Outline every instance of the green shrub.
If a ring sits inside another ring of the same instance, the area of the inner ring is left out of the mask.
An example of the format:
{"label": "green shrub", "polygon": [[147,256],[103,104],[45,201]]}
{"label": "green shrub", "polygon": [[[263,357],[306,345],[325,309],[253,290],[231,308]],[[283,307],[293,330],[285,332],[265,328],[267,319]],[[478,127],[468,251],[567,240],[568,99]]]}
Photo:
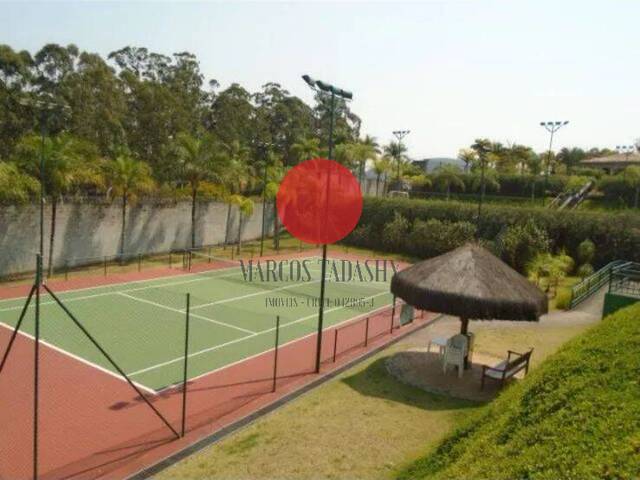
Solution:
{"label": "green shrub", "polygon": [[525,266],[538,255],[548,251],[550,246],[550,242],[547,234],[543,229],[539,227],[532,220],[528,220],[522,224],[515,224],[508,227],[500,240],[502,247],[502,257],[514,268],[520,272],[525,272]]}
{"label": "green shrub", "polygon": [[578,268],[576,273],[579,277],[583,279],[593,274],[594,273],[594,269],[592,265],[588,263],[584,263],[586,264],[583,264]]}
{"label": "green shrub", "polygon": [[509,387],[494,401],[478,411],[471,419],[446,438],[436,449],[401,472],[398,478],[405,479],[538,479],[640,479],[640,396],[638,388],[639,371],[637,353],[640,348],[640,303],[615,313],[584,334],[572,340],[530,373],[523,381]]}
{"label": "green shrub", "polygon": [[416,220],[411,231],[408,236],[407,249],[409,253],[421,258],[427,258],[439,255],[464,244],[474,239],[475,231],[475,226],[468,222],[444,222],[434,219],[425,221]]}
{"label": "green shrub", "polygon": [[593,261],[595,254],[595,244],[589,239],[585,239],[578,245],[577,252],[577,257],[578,263],[583,264],[590,263]]}
{"label": "green shrub", "polygon": [[559,290],[557,295],[555,299],[555,304],[556,308],[562,310],[566,310],[569,308],[572,297],[571,290],[564,288]]}
{"label": "green shrub", "polygon": [[391,251],[405,251],[407,233],[408,233],[410,225],[409,221],[399,213],[395,212],[393,220],[384,226],[382,233],[382,243],[385,248]]}
{"label": "green shrub", "polygon": [[[640,215],[632,212],[606,212],[573,210],[563,211],[554,211],[540,207],[530,207],[494,205],[485,205],[483,212],[482,221],[478,234],[481,240],[493,241],[501,230],[510,225],[526,223],[530,219],[548,234],[552,251],[559,251],[563,249],[572,257],[576,257],[577,246],[584,240],[589,239],[597,246],[593,262],[594,266],[598,268],[614,260],[622,259],[632,261],[640,261]],[[359,225],[370,225],[374,234],[354,245],[375,249],[381,249],[380,235],[386,224],[394,219],[395,212],[399,213],[412,224],[418,219],[423,220],[436,219],[441,221],[456,222],[462,221],[477,224],[477,205],[470,203],[394,198],[377,198],[367,197],[364,201],[363,210]]]}

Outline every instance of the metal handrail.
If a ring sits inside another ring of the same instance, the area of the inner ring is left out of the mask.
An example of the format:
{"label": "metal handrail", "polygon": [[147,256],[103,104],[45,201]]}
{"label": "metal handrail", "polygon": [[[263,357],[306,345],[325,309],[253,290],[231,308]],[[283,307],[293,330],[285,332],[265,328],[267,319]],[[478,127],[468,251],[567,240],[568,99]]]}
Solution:
{"label": "metal handrail", "polygon": [[611,262],[599,270],[572,287],[571,292],[571,300],[569,306],[570,309],[572,309],[601,289],[604,285],[608,283],[612,273],[613,272],[633,264],[633,262],[631,262],[620,260],[616,260]]}

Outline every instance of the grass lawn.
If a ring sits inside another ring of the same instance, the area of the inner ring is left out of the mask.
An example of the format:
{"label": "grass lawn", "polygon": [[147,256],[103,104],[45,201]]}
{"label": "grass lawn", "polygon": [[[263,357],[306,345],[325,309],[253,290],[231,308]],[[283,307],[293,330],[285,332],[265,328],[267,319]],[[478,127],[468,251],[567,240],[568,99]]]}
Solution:
{"label": "grass lawn", "polygon": [[[390,478],[417,457],[426,453],[478,408],[478,404],[432,394],[400,383],[388,374],[384,365],[385,358],[400,350],[418,346],[416,338],[410,337],[403,341],[240,431],[173,466],[156,477],[161,479],[242,478]],[[535,348],[534,365],[555,351],[564,342],[588,328],[585,323],[573,325],[562,322],[531,324],[520,323],[472,322],[471,328],[477,335],[476,349],[499,356],[505,355],[507,349]]]}

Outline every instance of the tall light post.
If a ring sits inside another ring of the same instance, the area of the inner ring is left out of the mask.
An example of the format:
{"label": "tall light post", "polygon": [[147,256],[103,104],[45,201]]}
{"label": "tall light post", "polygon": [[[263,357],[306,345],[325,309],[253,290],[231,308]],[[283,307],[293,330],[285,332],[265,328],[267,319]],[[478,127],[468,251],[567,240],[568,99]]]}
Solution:
{"label": "tall light post", "polygon": [[629,155],[635,152],[636,148],[634,145],[617,145],[616,148],[616,152],[617,150],[618,154],[625,155],[625,159],[628,160]]}
{"label": "tall light post", "polygon": [[[315,80],[308,75],[302,75],[303,80],[315,91],[319,90],[330,94],[330,119],[328,145],[328,159],[331,160],[333,155],[333,136],[336,96],[345,100],[350,100],[354,97],[351,92],[343,90],[325,82],[319,80]],[[315,368],[317,374],[320,370],[322,341],[323,322],[326,275],[327,251],[327,244],[323,244],[322,249],[321,281],[318,317],[317,340],[316,363]],[[328,177],[326,184],[326,212],[328,212],[329,200],[329,189],[330,177]]]}
{"label": "tall light post", "polygon": [[[411,132],[409,131],[411,130],[397,130],[392,132],[392,133],[396,138],[398,142],[399,153],[400,152],[402,145],[402,139]],[[398,182],[400,185],[400,168],[401,158],[399,154],[397,161],[397,174]]]}
{"label": "tall light post", "polygon": [[545,176],[544,189],[541,196],[542,200],[542,204],[544,205],[546,192],[548,185],[549,174],[552,151],[552,147],[553,143],[554,135],[560,128],[568,124],[570,121],[548,121],[546,122],[540,122],[540,125],[544,127],[550,134],[549,151],[548,149],[547,164],[545,170]]}

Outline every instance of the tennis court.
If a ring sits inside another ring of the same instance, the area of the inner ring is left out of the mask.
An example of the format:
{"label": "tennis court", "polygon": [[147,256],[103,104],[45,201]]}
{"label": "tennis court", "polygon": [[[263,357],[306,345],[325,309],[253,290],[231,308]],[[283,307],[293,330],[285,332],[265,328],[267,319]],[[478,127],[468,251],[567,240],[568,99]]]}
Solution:
{"label": "tennis court", "polygon": [[[316,332],[321,261],[316,257],[308,257],[311,277],[302,281],[273,281],[246,280],[238,263],[206,264],[200,271],[174,276],[60,292],[58,297],[110,354],[133,381],[146,390],[155,392],[181,382],[184,368],[186,293],[190,294],[190,328],[188,378],[192,380],[224,367],[263,353],[275,347],[276,317],[280,317],[279,345],[285,344]],[[41,296],[41,339],[53,348],[107,373],[118,375],[113,367],[76,327],[50,295]],[[327,281],[324,327],[330,328],[356,317],[389,305],[393,300],[386,282],[364,282],[355,280],[348,282]],[[25,299],[0,300],[0,323],[8,329],[17,323]],[[34,306],[32,302],[21,329],[27,336],[34,333]]]}

